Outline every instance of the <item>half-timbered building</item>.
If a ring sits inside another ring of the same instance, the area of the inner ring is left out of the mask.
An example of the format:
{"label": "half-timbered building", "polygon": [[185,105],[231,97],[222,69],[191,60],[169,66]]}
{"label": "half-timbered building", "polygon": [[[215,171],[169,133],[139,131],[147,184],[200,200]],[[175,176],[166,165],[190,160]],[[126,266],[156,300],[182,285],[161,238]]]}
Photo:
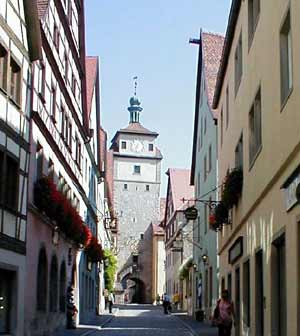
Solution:
{"label": "half-timbered building", "polygon": [[28,181],[30,128],[31,86],[31,62],[40,58],[39,46],[40,40],[38,33],[38,17],[34,2],[25,0],[0,0],[0,7],[0,334],[23,335],[24,329],[24,299],[26,259],[27,195]]}

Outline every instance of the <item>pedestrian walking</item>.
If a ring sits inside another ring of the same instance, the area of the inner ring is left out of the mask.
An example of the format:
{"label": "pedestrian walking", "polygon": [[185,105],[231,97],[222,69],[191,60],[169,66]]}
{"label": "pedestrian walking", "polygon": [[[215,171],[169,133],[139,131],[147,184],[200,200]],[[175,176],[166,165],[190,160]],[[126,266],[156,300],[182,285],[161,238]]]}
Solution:
{"label": "pedestrian walking", "polygon": [[110,313],[112,313],[112,310],[114,302],[114,296],[112,292],[110,292],[108,296],[109,314]]}
{"label": "pedestrian walking", "polygon": [[169,295],[166,294],[168,293],[164,293],[163,298],[163,303],[164,313],[167,314],[168,314],[171,309],[171,301]]}
{"label": "pedestrian walking", "polygon": [[232,301],[230,301],[229,296],[229,291],[227,290],[223,290],[222,292],[221,299],[218,300],[217,305],[214,311],[213,320],[213,325],[217,326],[219,330],[219,336],[231,336],[231,331],[233,323],[235,319],[234,305]]}
{"label": "pedestrian walking", "polygon": [[179,295],[177,291],[173,296],[173,301],[175,309],[178,310],[179,300]]}

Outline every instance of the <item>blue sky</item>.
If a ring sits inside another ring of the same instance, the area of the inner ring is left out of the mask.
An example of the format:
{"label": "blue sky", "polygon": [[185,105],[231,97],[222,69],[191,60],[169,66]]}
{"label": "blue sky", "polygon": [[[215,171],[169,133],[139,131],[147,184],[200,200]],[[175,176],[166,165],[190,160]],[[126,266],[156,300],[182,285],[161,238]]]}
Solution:
{"label": "blue sky", "polygon": [[86,0],[86,21],[87,55],[99,55],[101,64],[100,72],[101,80],[101,102],[102,124],[108,133],[109,142],[117,130],[127,125],[129,120],[128,101],[133,92],[133,76],[139,76],[138,95],[142,102],[143,111],[141,117],[141,123],[148,129],[159,132],[158,145],[164,157],[162,164],[162,197],[166,192],[166,171],[169,167],[190,168],[191,158],[197,61],[198,47],[187,43],[190,37],[197,38],[201,27],[205,31],[224,33],[226,29],[230,4],[230,0],[127,0]]}

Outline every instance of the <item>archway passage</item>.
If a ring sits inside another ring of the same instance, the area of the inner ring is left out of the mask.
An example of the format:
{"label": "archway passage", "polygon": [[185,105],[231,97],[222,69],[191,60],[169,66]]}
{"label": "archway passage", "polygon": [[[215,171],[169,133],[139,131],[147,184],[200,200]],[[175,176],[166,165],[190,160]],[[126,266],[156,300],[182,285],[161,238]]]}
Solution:
{"label": "archway passage", "polygon": [[128,297],[127,298],[127,303],[136,303],[141,304],[145,303],[145,286],[144,282],[140,279],[139,278],[131,277],[130,275],[122,279],[122,284],[125,291],[124,296]]}

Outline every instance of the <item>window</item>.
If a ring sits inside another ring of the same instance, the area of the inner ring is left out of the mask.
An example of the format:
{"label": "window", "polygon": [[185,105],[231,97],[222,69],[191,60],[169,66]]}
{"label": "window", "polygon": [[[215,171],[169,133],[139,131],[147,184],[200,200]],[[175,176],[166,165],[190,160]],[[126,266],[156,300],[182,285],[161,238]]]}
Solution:
{"label": "window", "polygon": [[81,167],[81,144],[79,138],[76,136],[75,140],[76,146],[75,159],[79,167]]}
{"label": "window", "polygon": [[126,149],[127,148],[127,144],[126,141],[122,141],[121,143],[121,147],[122,149]]}
{"label": "window", "polygon": [[72,124],[70,119],[69,118],[68,129],[69,129],[68,132],[68,136],[67,143],[70,150],[71,150],[72,146]]}
{"label": "window", "polygon": [[16,63],[12,57],[10,59],[10,95],[14,102],[20,105],[21,101],[21,85],[22,81],[21,76],[21,70],[20,66]]}
{"label": "window", "polygon": [[64,68],[65,74],[64,74],[66,82],[68,81],[68,77],[69,65],[68,57],[67,53],[65,53],[64,58]]}
{"label": "window", "polygon": [[289,11],[282,26],[280,33],[280,48],[281,82],[281,104],[283,105],[286,101],[292,89],[293,82],[292,67],[292,45],[291,30],[290,13]]}
{"label": "window", "polygon": [[253,163],[261,147],[262,143],[262,139],[261,114],[261,93],[260,89],[259,89],[249,114],[249,155],[250,165]]}
{"label": "window", "polygon": [[70,25],[72,25],[72,0],[69,0],[68,7],[68,20]]}
{"label": "window", "polygon": [[149,144],[149,151],[153,152],[154,150],[154,145],[153,144]]}
{"label": "window", "polygon": [[243,169],[243,135],[241,135],[241,136],[235,150],[235,167],[238,168]]}
{"label": "window", "polygon": [[39,253],[38,263],[37,276],[37,293],[37,310],[40,311],[46,311],[47,301],[47,294],[48,288],[47,286],[48,282],[48,278],[47,257],[45,248],[42,248]]}
{"label": "window", "polygon": [[235,271],[235,306],[236,324],[235,328],[236,332],[236,335],[240,335],[240,310],[241,302],[240,283],[240,267],[238,267]]}
{"label": "window", "polygon": [[255,31],[259,16],[260,10],[260,0],[248,0],[248,35],[249,47],[250,47],[252,42]]}
{"label": "window", "polygon": [[250,328],[250,262],[249,260],[243,264],[243,270],[243,318],[244,322],[248,328],[249,326]]}
{"label": "window", "polygon": [[55,312],[57,311],[58,291],[58,269],[57,260],[56,256],[53,256],[51,262],[50,274],[49,289],[49,311],[51,312]]}
{"label": "window", "polygon": [[204,176],[204,181],[206,181],[207,175],[207,159],[205,155],[203,163],[203,168],[204,174],[203,172]]}
{"label": "window", "polygon": [[0,45],[0,88],[4,89],[2,90],[7,90],[7,72],[8,58],[8,54],[6,50],[3,46]]}
{"label": "window", "polygon": [[48,177],[51,177],[49,178],[54,179],[54,164],[52,160],[50,159],[49,158],[48,165]]}
{"label": "window", "polygon": [[150,185],[146,185],[146,191],[150,191]]}
{"label": "window", "polygon": [[197,180],[197,196],[200,197],[202,196],[200,196],[201,194],[201,189],[200,191],[201,186],[200,175],[200,173],[198,173]]}
{"label": "window", "polygon": [[236,49],[235,54],[235,93],[236,95],[239,88],[241,80],[243,69],[242,50],[242,32],[241,32]]}
{"label": "window", "polygon": [[60,39],[58,27],[55,23],[54,25],[53,36],[53,41],[54,45],[57,50],[58,52],[59,50],[59,41]]}
{"label": "window", "polygon": [[200,133],[200,147],[202,147],[203,143],[203,117],[201,117]]}
{"label": "window", "polygon": [[134,174],[141,174],[141,166],[137,165],[134,165]]}
{"label": "window", "polygon": [[226,92],[226,129],[228,128],[229,120],[229,88],[227,85]]}
{"label": "window", "polygon": [[208,205],[206,204],[204,204],[204,231],[205,235],[207,233],[208,221]]}
{"label": "window", "polygon": [[208,162],[208,172],[211,172],[212,166],[212,147],[213,146],[209,145],[209,149]]}
{"label": "window", "polygon": [[124,184],[124,190],[128,190],[128,184]]}
{"label": "window", "polygon": [[56,116],[56,89],[53,83],[51,87],[50,100],[50,110],[51,116],[54,122],[55,122]]}
{"label": "window", "polygon": [[[3,189],[4,193],[4,205],[10,209],[15,211],[17,210],[18,198],[18,183],[19,169],[18,162],[14,159],[8,155],[6,155],[6,164],[4,168],[5,173],[4,174],[5,178],[3,184],[4,182],[4,189],[2,185],[1,186],[1,192]],[[4,153],[0,155],[0,161],[1,163],[5,162],[5,157]]]}
{"label": "window", "polygon": [[210,266],[209,271],[209,307],[212,307],[213,303],[213,270],[212,266]]}
{"label": "window", "polygon": [[220,117],[220,144],[222,147],[223,141],[223,108],[222,106]]}
{"label": "window", "polygon": [[61,135],[64,140],[65,132],[65,110],[63,105],[61,102]]}
{"label": "window", "polygon": [[37,142],[36,153],[36,176],[37,180],[41,179],[43,176],[43,160],[44,162],[43,147],[38,143]]}
{"label": "window", "polygon": [[204,120],[204,134],[206,134],[207,126],[207,119],[205,115]]}
{"label": "window", "polygon": [[231,302],[232,298],[232,276],[230,272],[227,277],[227,289],[229,293],[229,299]]}
{"label": "window", "polygon": [[40,95],[43,101],[45,102],[45,97],[46,79],[46,70],[45,63],[42,61],[40,61],[40,91]]}

